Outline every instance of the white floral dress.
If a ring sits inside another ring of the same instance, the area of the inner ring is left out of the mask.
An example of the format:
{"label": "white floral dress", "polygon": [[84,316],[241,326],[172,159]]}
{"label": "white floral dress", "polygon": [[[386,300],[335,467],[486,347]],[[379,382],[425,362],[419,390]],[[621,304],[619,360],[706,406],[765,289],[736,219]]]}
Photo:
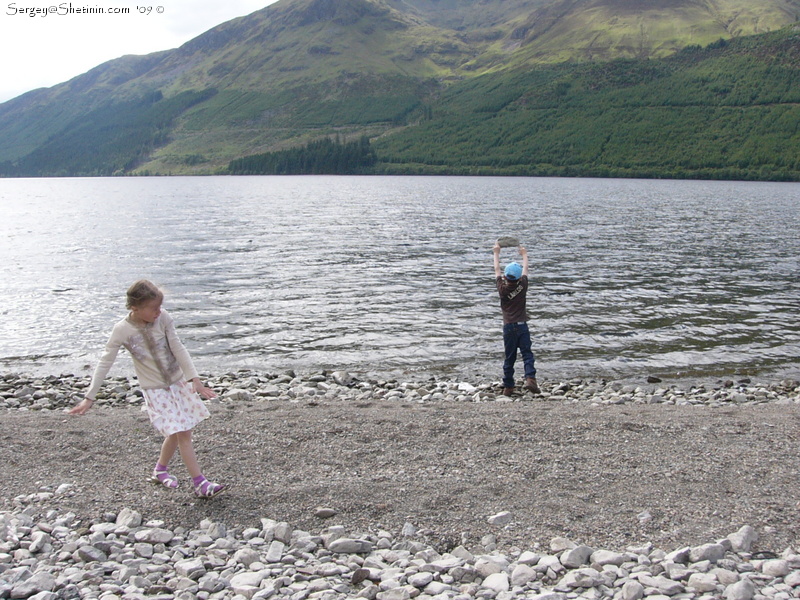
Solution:
{"label": "white floral dress", "polygon": [[210,416],[207,407],[188,381],[199,376],[190,357],[177,335],[172,317],[167,311],[162,309],[161,314],[155,322],[144,326],[137,325],[127,317],[116,324],[95,372],[86,397],[93,399],[114,362],[121,347],[127,348],[133,358],[134,366],[145,400],[145,408],[154,427],[165,436],[193,429],[199,423]]}

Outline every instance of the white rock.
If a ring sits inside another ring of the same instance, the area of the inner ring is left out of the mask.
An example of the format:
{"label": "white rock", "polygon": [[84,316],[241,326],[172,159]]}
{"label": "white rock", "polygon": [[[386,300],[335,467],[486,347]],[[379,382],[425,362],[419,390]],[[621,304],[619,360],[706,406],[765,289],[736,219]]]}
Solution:
{"label": "white rock", "polygon": [[423,588],[429,585],[433,580],[433,574],[429,572],[421,572],[408,577],[408,583],[413,586],[419,588]]}
{"label": "white rock", "polygon": [[372,545],[369,541],[357,539],[341,538],[331,543],[327,548],[332,552],[346,554],[367,554],[372,551]]}
{"label": "white rock", "polygon": [[674,551],[666,555],[665,560],[668,562],[672,562],[682,564],[688,563],[691,551],[692,548],[686,547]]}
{"label": "white rock", "polygon": [[134,533],[134,537],[137,542],[142,542],[154,544],[163,543],[165,544],[170,542],[174,536],[173,532],[167,529],[155,527],[157,528],[149,528],[140,530]]}
{"label": "white rock", "polygon": [[512,586],[524,586],[528,583],[536,580],[537,576],[536,570],[525,564],[517,564],[517,565],[512,572],[510,581]]}
{"label": "white rock", "polygon": [[787,561],[783,559],[773,559],[771,560],[766,560],[761,564],[761,569],[764,574],[774,578],[784,577],[789,574],[790,568]]}
{"label": "white rock", "polygon": [[667,596],[671,596],[682,593],[684,590],[684,586],[679,582],[672,580],[660,575],[655,577],[647,575],[639,576],[639,582],[646,587],[651,587],[655,588]]}
{"label": "white rock", "polygon": [[376,598],[378,600],[409,600],[412,596],[412,591],[415,595],[420,592],[415,588],[408,586],[401,586],[377,593]]}
{"label": "white rock", "polygon": [[713,563],[718,561],[725,557],[725,548],[720,544],[715,543],[711,544],[706,544],[692,548],[689,557],[690,562],[695,563],[708,560]]}
{"label": "white rock", "polygon": [[33,574],[27,579],[14,583],[9,595],[12,599],[23,598],[27,598],[41,592],[53,592],[56,586],[56,579],[50,573],[44,572],[38,572]]}
{"label": "white rock", "polygon": [[728,537],[732,544],[733,550],[736,552],[749,552],[753,543],[758,540],[758,535],[755,529],[749,525],[745,525],[739,529],[736,533],[730,534]]}
{"label": "white rock", "polygon": [[258,588],[261,583],[270,572],[266,570],[257,572],[247,571],[234,575],[230,580],[231,587],[236,591],[237,589],[242,588],[251,587]]}
{"label": "white rock", "polygon": [[175,565],[175,571],[178,575],[195,581],[200,579],[204,575],[206,574],[206,570],[203,561],[199,559],[187,559],[189,560],[178,561]]}
{"label": "white rock", "polygon": [[568,568],[575,569],[588,564],[589,558],[594,551],[591,547],[584,545],[569,549],[568,549],[562,553],[559,558],[562,565]]}
{"label": "white rock", "polygon": [[592,568],[583,568],[570,571],[563,577],[559,583],[559,588],[564,587],[572,589],[577,588],[592,588],[605,583],[602,575],[596,570]]}
{"label": "white rock", "polygon": [[222,399],[228,401],[247,402],[252,400],[252,394],[246,390],[242,389],[233,388],[228,390],[222,395]]}
{"label": "white rock", "polygon": [[712,592],[716,590],[718,582],[715,576],[709,573],[693,573],[688,580],[688,586],[701,593]]}
{"label": "white rock", "polygon": [[142,522],[142,516],[138,512],[128,508],[123,508],[117,516],[116,523],[118,526],[128,527],[132,529],[140,526]]}
{"label": "white rock", "polygon": [[488,523],[492,525],[496,525],[500,526],[508,524],[513,519],[513,515],[507,511],[503,511],[488,518]]}
{"label": "white rock", "polygon": [[510,589],[510,582],[507,574],[502,572],[494,573],[485,578],[482,584],[482,587],[492,590],[497,593],[505,592]]}
{"label": "white rock", "polygon": [[577,547],[577,544],[564,537],[553,538],[550,542],[550,548],[552,552],[556,553],[571,549]]}
{"label": "white rock", "polygon": [[233,557],[235,561],[248,567],[254,562],[258,561],[260,557],[259,553],[253,549],[248,547],[246,547],[239,550],[235,553]]}
{"label": "white rock", "polygon": [[590,562],[601,566],[610,565],[614,565],[618,566],[626,562],[627,558],[624,554],[605,550],[600,550],[593,552],[590,558]]}
{"label": "white rock", "polygon": [[738,582],[727,587],[723,596],[729,600],[753,600],[756,590],[755,586],[749,578],[744,578]]}
{"label": "white rock", "polygon": [[628,580],[623,584],[621,592],[622,594],[622,600],[641,600],[644,595],[644,586],[640,582],[633,580]]}
{"label": "white rock", "polygon": [[517,561],[519,564],[532,565],[537,565],[541,558],[541,555],[537,553],[530,551],[524,551],[519,557]]}
{"label": "white rock", "polygon": [[282,542],[277,540],[273,540],[270,544],[269,548],[266,554],[265,559],[268,563],[279,563],[283,556],[285,548],[285,544]]}
{"label": "white rock", "polygon": [[445,594],[452,589],[449,585],[436,581],[432,581],[429,585],[425,587],[423,591],[426,595],[433,596],[437,596],[441,594]]}
{"label": "white rock", "polygon": [[474,567],[479,576],[486,578],[493,574],[502,572],[504,569],[503,565],[488,557],[481,557],[475,560]]}

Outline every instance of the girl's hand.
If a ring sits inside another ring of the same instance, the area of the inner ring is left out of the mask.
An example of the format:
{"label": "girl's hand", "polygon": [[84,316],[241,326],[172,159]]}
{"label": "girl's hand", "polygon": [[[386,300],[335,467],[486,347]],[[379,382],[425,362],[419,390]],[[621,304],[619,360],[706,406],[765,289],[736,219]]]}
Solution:
{"label": "girl's hand", "polygon": [[93,400],[86,398],[83,401],[74,407],[69,411],[69,414],[76,415],[82,415],[86,413],[93,405]]}
{"label": "girl's hand", "polygon": [[195,392],[199,394],[203,398],[208,399],[216,397],[217,395],[212,389],[205,387],[199,378],[194,378],[192,381]]}

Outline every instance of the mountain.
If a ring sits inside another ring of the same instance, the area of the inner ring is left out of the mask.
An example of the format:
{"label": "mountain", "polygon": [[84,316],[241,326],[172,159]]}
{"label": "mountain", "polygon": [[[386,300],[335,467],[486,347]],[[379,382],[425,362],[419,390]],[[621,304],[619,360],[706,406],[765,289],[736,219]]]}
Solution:
{"label": "mountain", "polygon": [[625,59],[652,63],[684,50],[790,27],[800,17],[800,0],[389,0],[281,0],[253,14],[221,24],[175,50],[115,59],[60,85],[27,93],[0,105],[0,175],[96,175],[142,173],[214,173],[225,169],[230,161],[243,156],[295,147],[332,134],[347,140],[365,135],[382,144],[427,130],[409,126],[454,108],[453,99],[476,88],[496,103],[518,92],[505,86],[524,74],[547,73]]}

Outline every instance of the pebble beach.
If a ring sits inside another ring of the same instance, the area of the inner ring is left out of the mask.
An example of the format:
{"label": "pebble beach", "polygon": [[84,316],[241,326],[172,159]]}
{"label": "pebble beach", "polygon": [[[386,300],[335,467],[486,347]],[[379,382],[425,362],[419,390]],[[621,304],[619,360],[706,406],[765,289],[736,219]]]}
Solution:
{"label": "pebble beach", "polygon": [[33,376],[10,373],[0,377],[0,480],[5,489],[0,504],[0,598],[137,600],[366,599],[642,599],[786,600],[800,597],[800,533],[796,452],[800,419],[800,383],[793,380],[766,382],[744,379],[681,386],[653,378],[637,383],[595,380],[539,381],[543,393],[503,397],[498,381],[363,379],[342,371],[307,374],[241,371],[204,378],[220,396],[209,403],[213,416],[195,430],[195,447],[210,476],[233,485],[228,493],[211,500],[194,499],[177,459],[172,471],[183,479],[179,490],[165,490],[145,483],[160,444],[146,417],[135,381],[123,377],[109,378],[95,406],[85,418],[65,415],[90,383],[87,375]]}

